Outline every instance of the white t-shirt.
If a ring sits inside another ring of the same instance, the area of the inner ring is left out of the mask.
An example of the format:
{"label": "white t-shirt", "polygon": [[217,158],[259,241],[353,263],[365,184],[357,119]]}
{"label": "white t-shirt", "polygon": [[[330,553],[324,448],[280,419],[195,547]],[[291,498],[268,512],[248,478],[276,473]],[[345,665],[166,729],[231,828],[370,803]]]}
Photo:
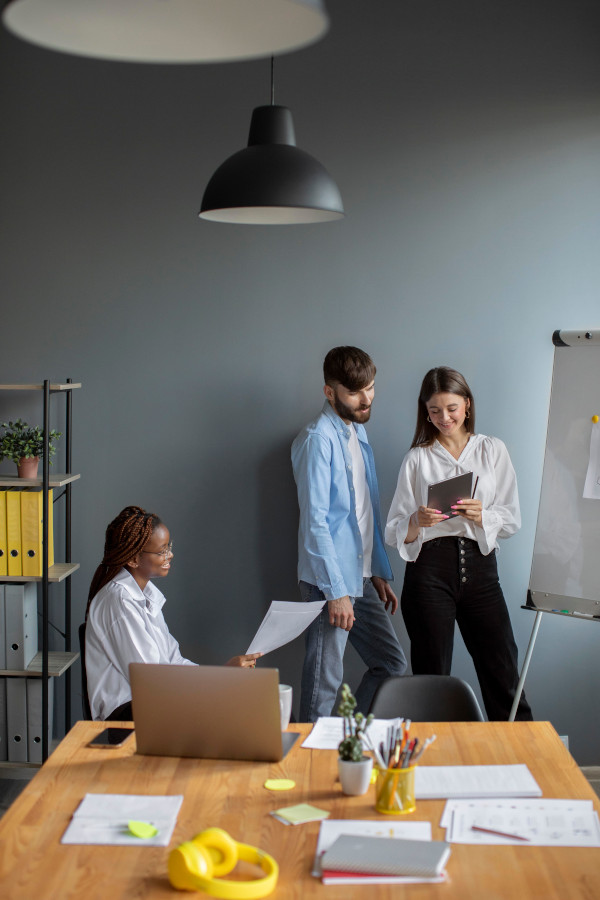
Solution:
{"label": "white t-shirt", "polygon": [[356,513],[363,546],[363,578],[370,577],[372,573],[371,566],[372,559],[374,524],[372,502],[366,476],[364,460],[355,428],[351,425],[348,445],[352,460],[352,470]]}
{"label": "white t-shirt", "polygon": [[86,626],[86,668],[89,700],[93,719],[103,720],[121,705],[131,700],[128,665],[133,662],[162,663],[196,665],[181,655],[177,641],[171,636],[161,610],[167,599],[150,580],[143,591],[129,572],[123,567],[116,577],[98,592],[92,601]]}
{"label": "white t-shirt", "polygon": [[[471,436],[457,461],[437,439],[431,446],[412,448],[403,460],[394,497],[389,512],[384,538],[388,544],[396,547],[404,560],[413,561],[418,557],[423,542],[445,536],[465,536],[476,541],[485,556],[498,547],[498,539],[509,537],[520,528],[521,522],[516,477],[506,446],[500,439],[479,434]],[[408,530],[410,516],[421,506],[427,506],[428,485],[468,472],[473,472],[474,479],[479,477],[474,497],[482,501],[482,526],[478,526],[458,516],[452,517],[435,526],[420,529],[417,538],[412,543],[404,543]]]}

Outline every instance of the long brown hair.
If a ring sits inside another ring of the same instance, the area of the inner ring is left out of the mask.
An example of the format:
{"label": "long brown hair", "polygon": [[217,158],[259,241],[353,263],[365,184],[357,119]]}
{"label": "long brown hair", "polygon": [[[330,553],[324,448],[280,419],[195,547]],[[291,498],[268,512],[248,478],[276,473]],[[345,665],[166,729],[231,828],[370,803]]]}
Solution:
{"label": "long brown hair", "polygon": [[159,517],[136,506],[129,506],[122,510],[106,529],[104,556],[94,575],[90,586],[86,611],[86,622],[89,612],[91,601],[102,588],[117,575],[121,568],[141,551],[150,539],[156,528],[162,523]]}
{"label": "long brown hair", "polygon": [[434,424],[428,421],[428,413],[426,404],[435,393],[449,393],[458,395],[469,402],[468,418],[464,422],[467,433],[474,434],[475,430],[475,404],[473,395],[463,375],[451,368],[443,366],[429,370],[425,376],[422,383],[418,401],[417,423],[411,447],[424,446],[430,446],[437,439],[438,431]]}

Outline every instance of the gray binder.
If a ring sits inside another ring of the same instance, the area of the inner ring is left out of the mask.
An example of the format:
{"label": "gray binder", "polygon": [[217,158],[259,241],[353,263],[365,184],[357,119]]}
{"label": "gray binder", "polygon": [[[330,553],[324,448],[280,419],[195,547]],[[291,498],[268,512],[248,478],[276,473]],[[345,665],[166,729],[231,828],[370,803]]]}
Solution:
{"label": "gray binder", "polygon": [[8,736],[8,761],[13,762],[28,762],[27,734],[27,704],[26,679],[21,677],[7,677],[6,681]]}
{"label": "gray binder", "polygon": [[0,669],[6,669],[6,640],[5,617],[5,585],[0,583]]}
{"label": "gray binder", "polygon": [[4,587],[5,601],[5,627],[6,668],[10,670],[25,670],[38,651],[37,588],[35,582],[29,582],[24,584],[6,583]]}
{"label": "gray binder", "polygon": [[8,761],[7,736],[7,718],[6,695],[6,678],[0,676],[0,761]]}
{"label": "gray binder", "polygon": [[[34,763],[42,763],[42,698],[43,678],[26,678],[27,706],[27,733],[28,761]],[[54,678],[48,678],[48,746],[50,746],[52,737]]]}

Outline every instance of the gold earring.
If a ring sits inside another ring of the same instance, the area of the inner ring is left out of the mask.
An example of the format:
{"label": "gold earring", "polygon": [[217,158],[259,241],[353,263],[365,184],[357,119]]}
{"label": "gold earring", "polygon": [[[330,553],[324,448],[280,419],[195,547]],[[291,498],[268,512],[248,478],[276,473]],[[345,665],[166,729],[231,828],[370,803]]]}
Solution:
{"label": "gold earring", "polygon": [[431,420],[428,414],[427,418],[427,422],[430,423],[431,423]]}

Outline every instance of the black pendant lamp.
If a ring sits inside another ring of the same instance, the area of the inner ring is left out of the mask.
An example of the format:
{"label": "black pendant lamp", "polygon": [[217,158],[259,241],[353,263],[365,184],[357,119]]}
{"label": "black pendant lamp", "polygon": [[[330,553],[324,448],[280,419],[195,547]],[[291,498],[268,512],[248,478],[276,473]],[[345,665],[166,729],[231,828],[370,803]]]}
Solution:
{"label": "black pendant lamp", "polygon": [[2,20],[6,28],[18,37],[51,50],[117,61],[156,63],[182,63],[217,62],[257,58],[294,50],[312,43],[322,37],[328,29],[329,23],[323,0],[14,0],[3,9]]}
{"label": "black pendant lamp", "polygon": [[312,156],[296,147],[294,127],[291,111],[286,107],[274,105],[273,59],[271,59],[271,105],[258,107],[253,110],[247,147],[231,156],[215,171],[205,190],[199,215],[203,219],[220,222],[269,225],[302,224],[332,221],[344,217],[343,203],[338,187],[322,164]]}

